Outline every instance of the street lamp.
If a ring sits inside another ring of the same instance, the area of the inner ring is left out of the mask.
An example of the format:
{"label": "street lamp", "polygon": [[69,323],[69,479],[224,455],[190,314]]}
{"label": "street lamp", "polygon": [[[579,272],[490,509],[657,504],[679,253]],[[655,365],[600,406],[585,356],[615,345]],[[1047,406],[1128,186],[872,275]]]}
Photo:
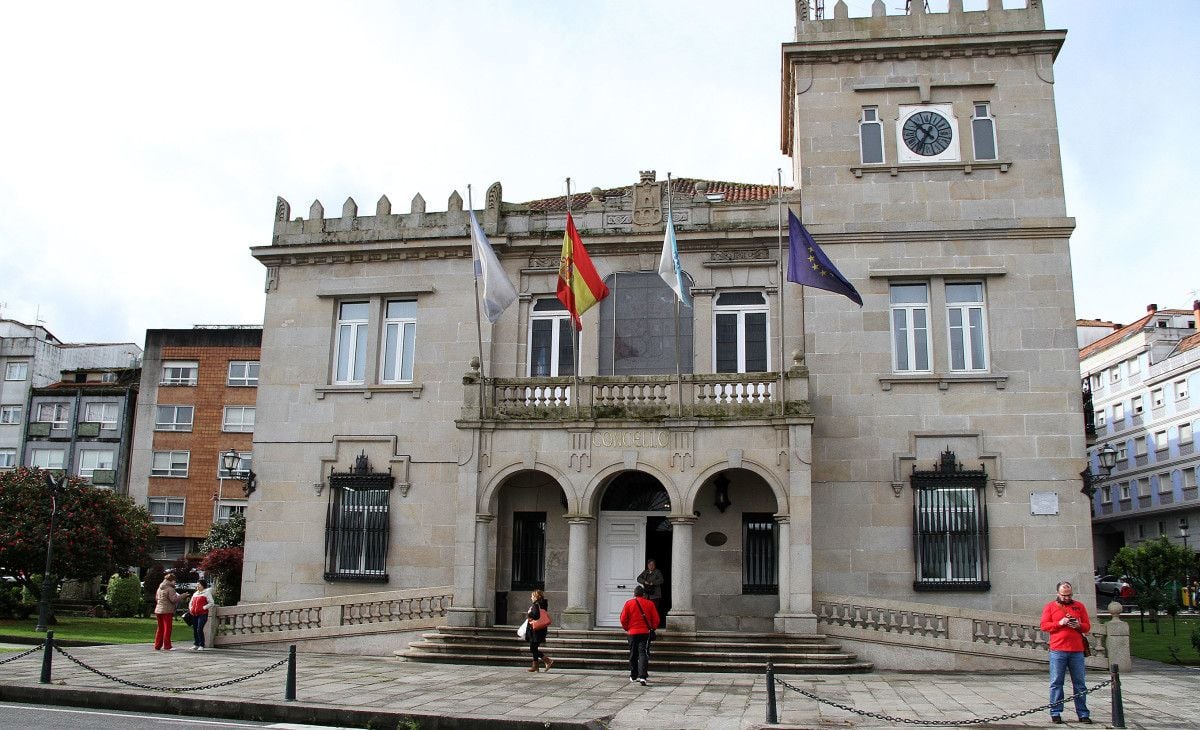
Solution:
{"label": "street lamp", "polygon": [[1181,517],[1179,520],[1179,531],[1185,550],[1187,547],[1187,542],[1189,527],[1187,517]]}
{"label": "street lamp", "polygon": [[46,559],[39,601],[39,617],[35,632],[47,632],[50,613],[49,609],[51,585],[52,542],[57,503],[57,495],[62,490],[67,478],[65,471],[57,477],[53,476],[50,471],[44,471],[43,476],[51,498],[51,510],[48,528]]}
{"label": "street lamp", "polygon": [[1107,480],[1117,461],[1117,451],[1108,443],[1097,452],[1099,466],[1103,474],[1099,476],[1092,474],[1089,468],[1080,473],[1084,482],[1081,492],[1091,498],[1095,493],[1097,485]]}
{"label": "street lamp", "polygon": [[235,450],[231,448],[222,454],[222,465],[224,469],[233,479],[237,479],[244,482],[243,487],[243,492],[247,498],[256,488],[256,473],[251,469],[247,468],[244,475],[238,475],[238,468],[243,460],[239,453]]}

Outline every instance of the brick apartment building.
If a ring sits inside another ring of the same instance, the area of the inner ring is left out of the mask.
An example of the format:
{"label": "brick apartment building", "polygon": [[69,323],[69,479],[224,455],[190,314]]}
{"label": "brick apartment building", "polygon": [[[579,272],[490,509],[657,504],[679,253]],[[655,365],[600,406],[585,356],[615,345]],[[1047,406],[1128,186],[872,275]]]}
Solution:
{"label": "brick apartment building", "polygon": [[[133,447],[129,493],[134,502],[147,506],[160,533],[158,559],[166,564],[190,553],[206,538],[213,524],[245,510],[247,497],[241,477],[249,471],[257,394],[261,327],[200,326],[190,329],[160,329],[147,331]],[[222,468],[220,454],[234,448],[243,458],[238,473],[231,474]]]}

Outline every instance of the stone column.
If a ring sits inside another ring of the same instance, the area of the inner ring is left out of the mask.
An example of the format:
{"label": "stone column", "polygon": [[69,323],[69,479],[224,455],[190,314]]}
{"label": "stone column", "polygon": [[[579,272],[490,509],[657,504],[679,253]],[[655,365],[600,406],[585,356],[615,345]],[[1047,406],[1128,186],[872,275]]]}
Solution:
{"label": "stone column", "polygon": [[[777,566],[778,576],[778,593],[779,603],[777,617],[789,614],[791,593],[790,552],[784,547],[790,544],[790,517],[786,515],[777,515],[775,519],[779,531],[777,543],[780,547]],[[780,631],[783,629],[777,620],[776,629]]]}
{"label": "stone column", "polygon": [[693,527],[696,521],[695,516],[672,516],[670,520],[672,525],[671,587],[672,595],[672,604],[667,621],[667,630],[682,634],[694,634],[696,630],[696,618],[693,606]]}
{"label": "stone column", "polygon": [[[775,628],[778,632],[792,634],[811,634],[817,632],[817,619],[813,611],[812,514],[811,482],[812,442],[811,423],[795,423],[789,427],[789,457],[791,462],[788,474],[788,520],[786,525],[781,525],[780,566],[781,571],[787,566],[787,599],[780,597],[780,611],[775,617]],[[785,581],[781,573],[780,582],[781,595],[784,589]]]}
{"label": "stone column", "polygon": [[575,515],[567,518],[569,529],[567,591],[567,606],[562,613],[560,624],[565,628],[589,630],[592,626],[592,612],[589,608],[588,595],[588,580],[590,573],[587,556],[590,542],[590,527],[594,520],[592,517]]}
{"label": "stone column", "polygon": [[[476,613],[476,626],[487,626],[487,618],[492,602],[488,600],[488,569],[492,562],[491,537],[491,526],[496,516],[488,513],[478,513],[475,517],[475,526],[473,602]],[[505,621],[506,617],[492,617],[492,623],[498,623]]]}
{"label": "stone column", "polygon": [[[1108,609],[1113,619],[1104,625],[1105,634],[1105,647],[1107,658],[1107,665],[1116,664],[1121,672],[1129,672],[1132,668],[1130,645],[1130,626],[1120,618],[1123,608],[1122,604],[1116,600],[1108,604]],[[1097,628],[1098,618],[1093,624],[1093,632]]]}

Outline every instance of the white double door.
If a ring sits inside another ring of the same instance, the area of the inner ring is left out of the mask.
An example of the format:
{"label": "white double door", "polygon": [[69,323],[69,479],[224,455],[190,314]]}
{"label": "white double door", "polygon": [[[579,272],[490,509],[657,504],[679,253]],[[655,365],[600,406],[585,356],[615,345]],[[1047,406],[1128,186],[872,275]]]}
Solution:
{"label": "white double door", "polygon": [[596,626],[601,627],[620,627],[619,617],[622,607],[633,595],[637,577],[644,569],[647,517],[662,514],[651,512],[602,512],[599,518],[597,554]]}

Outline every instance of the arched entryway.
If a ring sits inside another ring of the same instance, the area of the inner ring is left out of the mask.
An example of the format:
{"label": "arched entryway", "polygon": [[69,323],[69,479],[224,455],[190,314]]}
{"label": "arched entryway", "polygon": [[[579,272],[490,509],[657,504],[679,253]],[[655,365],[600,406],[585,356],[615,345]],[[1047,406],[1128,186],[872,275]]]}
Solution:
{"label": "arched entryway", "polygon": [[550,475],[537,470],[524,470],[508,476],[499,486],[494,497],[496,518],[495,585],[493,614],[496,625],[518,624],[529,603],[529,594],[535,588],[544,590],[551,605],[559,610],[566,605],[567,571],[569,540],[569,527],[563,516],[567,513],[567,501],[561,485]]}
{"label": "arched entryway", "polygon": [[603,490],[600,501],[597,526],[596,595],[596,625],[602,627],[618,626],[621,607],[632,595],[637,576],[645,569],[647,560],[653,558],[665,578],[660,609],[665,617],[670,605],[670,580],[672,544],[671,525],[668,516],[671,510],[670,496],[659,480],[649,474],[638,471],[624,471],[613,476]]}

